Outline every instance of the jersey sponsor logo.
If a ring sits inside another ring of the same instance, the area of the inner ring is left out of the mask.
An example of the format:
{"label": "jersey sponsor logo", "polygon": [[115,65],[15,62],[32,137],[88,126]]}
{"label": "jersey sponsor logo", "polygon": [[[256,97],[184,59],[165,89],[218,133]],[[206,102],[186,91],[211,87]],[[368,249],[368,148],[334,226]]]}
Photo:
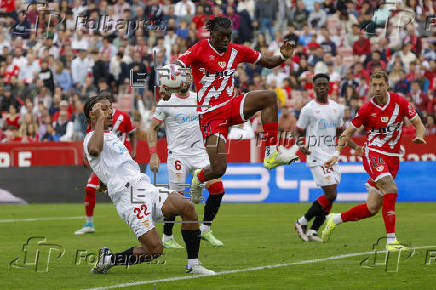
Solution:
{"label": "jersey sponsor logo", "polygon": [[387,127],[381,128],[372,128],[369,130],[373,133],[384,134],[390,134],[398,130],[401,126],[401,122],[397,122],[392,124],[385,126]]}
{"label": "jersey sponsor logo", "polygon": [[222,61],[219,61],[218,64],[221,68],[224,68],[226,66],[226,62]]}
{"label": "jersey sponsor logo", "polygon": [[236,71],[235,69],[226,69],[222,71],[209,71],[204,68],[200,68],[200,71],[202,71],[205,77],[212,77],[219,78],[230,77],[237,72]]}
{"label": "jersey sponsor logo", "polygon": [[323,119],[322,119],[318,121],[318,128],[320,129],[337,128],[338,126],[337,122],[327,120]]}
{"label": "jersey sponsor logo", "polygon": [[197,121],[198,121],[198,115],[187,115],[180,113],[175,115],[175,119],[178,124],[183,124],[188,122]]}

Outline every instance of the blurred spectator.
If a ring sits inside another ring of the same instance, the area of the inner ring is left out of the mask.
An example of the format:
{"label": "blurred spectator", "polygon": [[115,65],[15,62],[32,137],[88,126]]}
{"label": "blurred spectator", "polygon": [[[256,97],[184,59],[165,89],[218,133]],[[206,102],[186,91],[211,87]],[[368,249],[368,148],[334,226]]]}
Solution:
{"label": "blurred spectator", "polygon": [[35,142],[39,142],[38,127],[37,123],[36,122],[33,117],[32,113],[27,113],[24,117],[23,123],[22,121],[19,131],[19,134],[22,138],[21,142],[30,143]]}
{"label": "blurred spectator", "polygon": [[409,95],[412,101],[415,105],[420,111],[426,111],[429,103],[429,100],[428,95],[421,91],[421,89],[418,81],[413,81],[411,84],[411,90]]}
{"label": "blurred spectator", "polygon": [[55,72],[53,76],[56,84],[58,86],[64,90],[64,91],[68,91],[72,89],[72,81],[70,73],[67,69],[65,69],[63,64],[61,61],[57,61],[55,65]]}
{"label": "blurred spectator", "polygon": [[305,25],[307,25],[307,19],[309,15],[309,13],[304,4],[302,0],[297,0],[295,6],[291,9],[290,18],[290,23],[295,26],[296,30],[302,30]]}
{"label": "blurred spectator", "polygon": [[416,60],[416,56],[411,50],[412,45],[409,41],[408,43],[405,42],[401,51],[398,52],[399,56],[403,63],[407,72],[409,71],[409,63]]}
{"label": "blurred spectator", "polygon": [[371,53],[371,45],[369,39],[366,38],[363,32],[361,32],[358,39],[353,45],[353,54],[356,55],[361,56],[365,56]]}
{"label": "blurred spectator", "polygon": [[255,19],[260,22],[260,29],[262,33],[266,36],[268,35],[266,33],[268,30],[270,39],[274,39],[273,21],[275,20],[275,16],[277,12],[276,2],[275,1],[263,0],[257,0],[259,1],[255,1]]}
{"label": "blurred spectator", "polygon": [[12,94],[11,89],[12,91],[12,87],[10,86],[5,86],[2,88],[2,92],[0,91],[1,102],[0,107],[0,112],[5,112],[10,110],[10,105],[15,106],[13,107],[18,108],[20,105],[18,101],[16,99]]}
{"label": "blurred spectator", "polygon": [[71,121],[73,122],[73,140],[79,140],[83,139],[86,133],[86,130],[88,126],[88,122],[83,112],[83,104],[79,101],[81,100],[76,100],[74,103],[74,110]]}
{"label": "blurred spectator", "polygon": [[395,84],[394,91],[394,92],[403,94],[404,95],[409,94],[411,85],[410,86],[410,82],[407,80],[406,75],[404,70],[401,70],[399,76],[399,81]]}
{"label": "blurred spectator", "polygon": [[19,129],[14,126],[9,126],[11,127],[7,127],[7,129],[4,133],[6,137],[2,141],[3,143],[7,142],[6,143],[20,142],[22,141],[22,137],[20,136]]}
{"label": "blurred spectator", "polygon": [[78,56],[71,62],[72,77],[73,85],[77,88],[81,88],[84,83],[84,81],[90,69],[90,67],[88,59],[86,58],[87,54],[86,50],[81,49]]}
{"label": "blurred spectator", "polygon": [[320,29],[323,25],[324,27],[327,17],[327,16],[326,12],[322,9],[321,10],[321,6],[319,2],[315,2],[313,7],[313,11],[310,12],[308,20],[307,20],[309,25],[314,28]]}
{"label": "blurred spectator", "polygon": [[188,15],[194,15],[195,13],[195,7],[194,3],[190,0],[181,0],[180,2],[176,3],[174,7],[174,11],[175,15],[182,17],[184,17]]}
{"label": "blurred spectator", "polygon": [[49,64],[47,60],[43,60],[41,65],[41,69],[39,73],[38,74],[38,78],[43,81],[44,86],[48,88],[52,94],[54,91],[54,79],[53,74],[49,67]]}
{"label": "blurred spectator", "polygon": [[59,110],[54,113],[52,117],[52,122],[56,122],[58,119],[62,111],[67,112],[66,118],[67,120],[71,120],[72,116],[72,111],[69,106],[68,102],[66,100],[62,100],[61,102],[60,100]]}
{"label": "blurred spectator", "polygon": [[59,113],[59,117],[57,121],[53,124],[55,132],[59,137],[60,142],[61,141],[65,141],[67,142],[72,141],[73,133],[73,123],[67,119],[68,115],[68,112],[62,109]]}
{"label": "blurred spectator", "polygon": [[426,135],[435,134],[436,134],[436,130],[435,117],[434,115],[427,115],[426,120]]}
{"label": "blurred spectator", "polygon": [[31,26],[29,22],[26,18],[26,13],[25,11],[21,11],[18,15],[18,21],[12,28],[12,35],[15,37],[21,37],[25,39],[29,39],[31,29],[30,31]]}
{"label": "blurred spectator", "polygon": [[60,137],[59,136],[55,131],[53,126],[50,122],[50,124],[47,124],[47,127],[46,132],[42,138],[42,142],[53,141],[60,141]]}
{"label": "blurred spectator", "polygon": [[26,84],[32,84],[36,78],[36,75],[40,72],[41,68],[37,59],[36,61],[32,52],[28,51],[26,58],[26,61],[24,66],[20,69],[18,78],[19,80],[23,80]]}
{"label": "blurred spectator", "polygon": [[5,118],[5,122],[4,127],[9,128],[13,127],[17,129],[20,127],[20,123],[19,125],[20,120],[20,116],[21,115],[17,114],[17,109],[13,104],[9,105],[9,109],[8,113]]}

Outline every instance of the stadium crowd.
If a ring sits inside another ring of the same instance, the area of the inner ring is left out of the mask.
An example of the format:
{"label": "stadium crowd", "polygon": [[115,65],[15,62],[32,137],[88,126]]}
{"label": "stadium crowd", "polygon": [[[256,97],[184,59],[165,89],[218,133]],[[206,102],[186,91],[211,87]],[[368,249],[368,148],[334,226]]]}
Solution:
{"label": "stadium crowd", "polygon": [[[349,122],[363,103],[368,100],[369,78],[371,72],[382,69],[388,71],[391,90],[405,96],[415,105],[427,128],[428,134],[436,134],[435,116],[436,104],[436,49],[435,0],[410,0],[389,2],[370,0],[298,0],[194,1],[124,0],[112,1],[63,0],[45,4],[15,0],[0,1],[0,134],[0,142],[33,142],[82,140],[88,125],[82,107],[87,98],[101,91],[109,90],[114,94],[117,107],[128,112],[134,119],[139,139],[143,139],[154,109],[153,93],[156,82],[155,67],[170,63],[194,44],[209,35],[204,26],[207,20],[218,15],[229,17],[233,23],[233,40],[270,55],[278,54],[280,45],[285,39],[297,43],[294,56],[279,67],[272,70],[248,64],[239,66],[234,85],[239,93],[260,89],[275,90],[280,106],[279,128],[293,133],[302,106],[313,97],[312,76],[320,71],[330,74],[330,97],[345,106],[344,120]],[[233,127],[228,138],[252,138],[261,127],[256,116],[252,122]],[[144,88],[132,88],[132,81],[139,81],[137,72],[147,72]],[[403,129],[413,135],[413,128],[410,124]]]}

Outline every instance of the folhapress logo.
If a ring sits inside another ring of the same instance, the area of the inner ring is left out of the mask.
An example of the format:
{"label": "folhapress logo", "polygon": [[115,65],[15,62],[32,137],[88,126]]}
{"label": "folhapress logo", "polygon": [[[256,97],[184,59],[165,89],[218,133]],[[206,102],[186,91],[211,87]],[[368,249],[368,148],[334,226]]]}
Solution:
{"label": "folhapress logo", "polygon": [[48,272],[49,264],[55,260],[61,259],[65,252],[64,247],[60,245],[51,243],[47,243],[46,237],[40,236],[28,238],[27,242],[23,244],[22,249],[23,253],[23,257],[18,257],[11,261],[9,265],[13,268],[24,269],[34,269],[35,272]]}

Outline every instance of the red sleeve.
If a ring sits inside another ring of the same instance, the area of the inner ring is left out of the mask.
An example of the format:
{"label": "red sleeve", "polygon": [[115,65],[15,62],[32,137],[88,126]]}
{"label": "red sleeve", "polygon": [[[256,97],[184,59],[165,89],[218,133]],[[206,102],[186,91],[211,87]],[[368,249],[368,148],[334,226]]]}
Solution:
{"label": "red sleeve", "polygon": [[400,97],[401,99],[400,105],[402,109],[404,116],[405,116],[410,120],[414,119],[417,115],[418,116],[414,106],[406,99],[402,97]]}
{"label": "red sleeve", "polygon": [[184,64],[185,67],[187,67],[191,65],[196,59],[196,56],[200,47],[200,42],[198,42],[190,48],[183,54],[178,57],[177,60]]}
{"label": "red sleeve", "polygon": [[125,112],[123,112],[125,123],[124,121],[126,132],[129,134],[135,131],[136,128],[135,127],[132,121],[132,120],[129,115]]}
{"label": "red sleeve", "polygon": [[259,52],[251,48],[241,45],[237,44],[233,44],[233,47],[238,50],[238,51],[241,55],[241,59],[240,62],[242,62],[251,63],[251,64],[255,63],[260,59],[261,55]]}
{"label": "red sleeve", "polygon": [[354,127],[357,129],[364,125],[366,117],[365,118],[366,113],[366,109],[365,111],[366,106],[362,106],[358,111],[356,115],[353,119],[351,123],[353,127]]}

